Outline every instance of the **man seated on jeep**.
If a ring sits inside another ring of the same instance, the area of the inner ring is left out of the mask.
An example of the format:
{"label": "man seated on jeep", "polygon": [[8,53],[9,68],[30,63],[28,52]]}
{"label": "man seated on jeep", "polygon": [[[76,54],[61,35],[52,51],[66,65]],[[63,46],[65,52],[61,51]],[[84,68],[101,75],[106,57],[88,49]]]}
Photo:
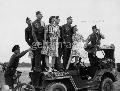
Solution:
{"label": "man seated on jeep", "polygon": [[93,33],[89,35],[84,46],[85,49],[88,53],[88,57],[90,62],[91,68],[93,67],[97,67],[98,64],[96,55],[95,54],[98,49],[99,49],[100,45],[101,38],[102,39],[106,38],[101,34],[99,29],[97,29],[96,25],[92,27]]}

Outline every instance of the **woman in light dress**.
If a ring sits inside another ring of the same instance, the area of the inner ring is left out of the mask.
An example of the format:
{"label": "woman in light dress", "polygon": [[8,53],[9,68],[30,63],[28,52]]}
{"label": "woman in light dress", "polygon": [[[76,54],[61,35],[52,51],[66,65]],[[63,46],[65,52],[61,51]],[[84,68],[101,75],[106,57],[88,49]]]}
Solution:
{"label": "woman in light dress", "polygon": [[[75,58],[75,62],[74,65],[76,65],[79,60],[84,60],[88,58],[88,54],[87,51],[84,50],[84,43],[85,41],[82,35],[79,33],[78,32],[77,26],[75,25],[74,29],[74,33],[72,37],[73,41],[73,43],[70,57],[69,61],[70,63],[70,59],[71,61],[74,57]],[[67,66],[67,68],[68,68],[68,67]]]}
{"label": "woman in light dress", "polygon": [[[44,50],[43,52],[42,50],[43,54],[46,54],[46,58],[45,61],[46,59],[47,70],[51,72],[53,69],[54,71],[54,66],[56,57],[58,57],[58,39],[60,36],[60,32],[59,27],[56,23],[56,17],[55,16],[51,16],[49,19],[49,22],[50,24],[46,26],[45,33],[45,38],[46,46],[43,47],[45,47]],[[51,62],[51,63],[50,65],[50,60]],[[51,60],[49,59],[53,59]]]}

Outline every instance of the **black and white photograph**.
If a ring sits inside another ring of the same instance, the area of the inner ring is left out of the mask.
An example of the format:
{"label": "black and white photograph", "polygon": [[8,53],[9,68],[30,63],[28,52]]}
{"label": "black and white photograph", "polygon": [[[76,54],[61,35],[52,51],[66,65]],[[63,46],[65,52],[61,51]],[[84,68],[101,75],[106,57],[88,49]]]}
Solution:
{"label": "black and white photograph", "polygon": [[120,91],[120,0],[0,0],[0,91]]}

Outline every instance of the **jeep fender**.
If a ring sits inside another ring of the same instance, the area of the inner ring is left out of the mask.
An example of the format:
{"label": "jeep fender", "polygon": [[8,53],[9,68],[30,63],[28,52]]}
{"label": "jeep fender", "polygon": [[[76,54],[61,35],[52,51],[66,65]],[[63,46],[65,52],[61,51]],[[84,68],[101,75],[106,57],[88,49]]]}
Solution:
{"label": "jeep fender", "polygon": [[68,91],[77,91],[74,89],[78,89],[77,88],[72,77],[71,76],[68,76],[64,77],[58,77],[55,79],[47,79],[44,81],[44,85],[45,83],[46,85],[54,82],[59,82],[65,84],[66,88],[67,86]]}
{"label": "jeep fender", "polygon": [[118,75],[113,71],[106,69],[104,69],[99,72],[98,73],[94,78],[96,80],[101,82],[103,78],[104,79],[106,77],[108,77],[112,79],[113,81],[113,82],[117,80],[116,76]]}

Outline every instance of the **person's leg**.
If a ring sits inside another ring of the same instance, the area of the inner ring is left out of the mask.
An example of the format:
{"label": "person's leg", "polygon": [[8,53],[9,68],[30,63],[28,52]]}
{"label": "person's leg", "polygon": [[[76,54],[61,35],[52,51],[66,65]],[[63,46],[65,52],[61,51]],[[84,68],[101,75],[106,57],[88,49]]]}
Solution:
{"label": "person's leg", "polygon": [[54,55],[52,58],[52,68],[54,68],[55,61],[56,57]]}
{"label": "person's leg", "polygon": [[41,56],[42,62],[42,71],[45,71],[46,65],[45,59],[45,55],[42,54]]}
{"label": "person's leg", "polygon": [[55,66],[54,64],[55,69],[59,71],[60,70],[62,69],[61,64],[61,57],[63,52],[62,47],[63,49],[62,44],[62,42],[59,42],[58,53],[58,57],[56,57],[55,62]]}
{"label": "person's leg", "polygon": [[59,71],[60,70],[62,69],[61,64],[61,59],[58,57],[56,57],[55,60],[54,68]]}
{"label": "person's leg", "polygon": [[34,72],[35,64],[35,51],[33,49],[32,53],[33,51],[33,58],[31,59],[32,63],[32,68]]}
{"label": "person's leg", "polygon": [[9,86],[10,89],[13,89],[14,87],[14,79],[13,78],[14,72],[10,70],[7,70],[4,75],[5,79],[5,84]]}
{"label": "person's leg", "polygon": [[42,71],[41,68],[41,59],[42,61],[41,56],[41,48],[40,50],[39,48],[35,50],[35,70],[41,72]]}
{"label": "person's leg", "polygon": [[47,69],[50,68],[49,60],[49,56],[46,55],[45,58],[46,65]]}
{"label": "person's leg", "polygon": [[67,48],[65,48],[63,52],[63,65],[64,69],[66,69],[68,62],[68,61],[70,57],[71,49]]}
{"label": "person's leg", "polygon": [[34,68],[34,58],[31,58],[31,66],[32,64],[31,70],[35,69]]}
{"label": "person's leg", "polygon": [[76,64],[77,64],[79,60],[79,56],[73,56],[75,57],[75,61],[74,66],[76,66]]}
{"label": "person's leg", "polygon": [[67,53],[67,49],[68,48],[64,47],[63,54],[63,69],[66,69],[66,61]]}
{"label": "person's leg", "polygon": [[94,60],[93,53],[88,53],[88,57],[90,62],[90,66],[94,66]]}

